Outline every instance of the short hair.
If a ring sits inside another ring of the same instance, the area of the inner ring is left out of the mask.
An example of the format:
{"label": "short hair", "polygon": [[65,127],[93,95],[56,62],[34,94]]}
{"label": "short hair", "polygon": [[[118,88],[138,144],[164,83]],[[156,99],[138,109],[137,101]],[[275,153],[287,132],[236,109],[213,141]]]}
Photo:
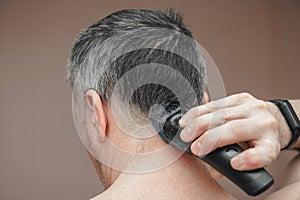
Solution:
{"label": "short hair", "polygon": [[[79,87],[82,93],[91,88],[95,89],[104,100],[110,103],[116,85],[118,85],[117,93],[122,102],[128,102],[134,112],[139,115],[147,117],[152,106],[158,104],[163,106],[167,106],[174,101],[178,101],[179,98],[187,98],[191,95],[183,85],[187,81],[192,88],[196,99],[189,107],[193,106],[200,103],[205,89],[205,66],[196,43],[192,38],[192,34],[188,28],[183,24],[182,18],[176,10],[170,9],[165,12],[157,10],[133,9],[128,9],[115,12],[97,22],[81,33],[75,40],[70,57],[68,71],[68,77],[71,87]],[[143,68],[131,78],[121,82],[122,77],[136,67],[145,64],[150,64],[145,68]],[[171,67],[175,73],[158,70],[143,70],[149,69],[154,65],[159,66],[161,65]],[[159,83],[154,82],[148,82],[137,87],[134,86],[145,79],[150,80],[160,79]],[[172,87],[180,88],[180,91],[175,92],[167,86],[171,83]],[[132,88],[136,88],[131,92],[127,91]],[[175,74],[180,73],[180,78]]]}

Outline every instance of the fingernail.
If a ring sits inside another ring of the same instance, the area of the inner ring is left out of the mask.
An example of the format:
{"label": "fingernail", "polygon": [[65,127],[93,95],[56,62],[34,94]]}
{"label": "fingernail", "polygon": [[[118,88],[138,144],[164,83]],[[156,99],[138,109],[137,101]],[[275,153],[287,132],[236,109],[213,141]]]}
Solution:
{"label": "fingernail", "polygon": [[192,132],[191,128],[187,127],[183,129],[180,136],[182,137],[180,138],[184,141],[188,141],[192,139]]}
{"label": "fingernail", "polygon": [[241,168],[244,163],[244,159],[242,158],[233,158],[231,162],[233,168],[237,169]]}
{"label": "fingernail", "polygon": [[188,120],[189,121],[187,117],[182,117],[179,121],[180,125],[182,126],[186,126],[188,124]]}

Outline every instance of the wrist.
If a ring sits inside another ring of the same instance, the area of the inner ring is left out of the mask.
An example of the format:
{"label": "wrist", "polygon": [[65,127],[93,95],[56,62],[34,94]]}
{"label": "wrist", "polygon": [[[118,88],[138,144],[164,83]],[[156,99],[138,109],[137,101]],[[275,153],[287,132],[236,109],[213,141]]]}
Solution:
{"label": "wrist", "polygon": [[278,126],[279,142],[281,146],[281,149],[284,149],[289,143],[289,142],[292,138],[292,134],[290,129],[285,119],[277,105],[271,102],[266,102],[269,110],[276,120],[277,120]]}
{"label": "wrist", "polygon": [[[294,109],[299,119],[300,117],[300,100],[289,100],[290,103]],[[299,152],[300,150],[300,139],[298,139],[298,140],[293,146],[293,150],[294,148],[297,149]]]}

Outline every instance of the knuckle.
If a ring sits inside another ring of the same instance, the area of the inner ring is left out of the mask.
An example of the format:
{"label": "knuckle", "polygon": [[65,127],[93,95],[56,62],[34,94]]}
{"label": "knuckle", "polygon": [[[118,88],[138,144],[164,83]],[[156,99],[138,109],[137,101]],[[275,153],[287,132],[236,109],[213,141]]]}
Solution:
{"label": "knuckle", "polygon": [[201,118],[199,117],[198,117],[194,120],[194,124],[195,130],[199,131],[200,129],[201,131],[201,127],[203,123],[202,122]]}
{"label": "knuckle", "polygon": [[189,111],[185,114],[191,118],[193,118],[204,113],[208,111],[211,111],[211,107],[210,103],[206,103],[206,104],[199,106],[194,107],[189,110]]}
{"label": "knuckle", "polygon": [[[266,130],[270,131],[274,132],[273,133],[278,131],[279,130],[279,126],[278,122],[275,117],[271,114],[267,113],[268,114],[262,114],[263,118],[262,117],[258,118],[261,120],[258,120],[257,116],[255,122],[257,126],[266,131]],[[258,108],[257,106],[256,108]]]}
{"label": "knuckle", "polygon": [[268,166],[272,164],[276,159],[277,158],[275,154],[271,153],[270,152],[267,158],[266,156],[265,163],[264,161],[263,166]]}
{"label": "knuckle", "polygon": [[247,160],[247,164],[250,166],[252,167],[250,168],[257,168],[261,166],[261,162],[259,156],[253,152],[252,151],[248,151],[250,152],[247,152],[245,156],[246,156]]}
{"label": "knuckle", "polygon": [[269,148],[273,148],[275,143],[271,138],[265,138],[264,141],[264,146],[268,147]]}
{"label": "knuckle", "polygon": [[271,165],[272,161],[273,162],[271,158],[269,157],[267,158],[266,158],[265,162],[260,165],[266,167],[270,165]]}
{"label": "knuckle", "polygon": [[196,114],[200,112],[200,110],[199,106],[192,108],[185,114],[189,117],[192,118],[192,117],[198,115]]}
{"label": "knuckle", "polygon": [[239,137],[241,132],[242,132],[242,128],[240,124],[239,123],[235,123],[232,121],[231,121],[227,123],[227,127],[228,131],[230,131],[234,136]]}
{"label": "knuckle", "polygon": [[269,160],[268,164],[270,164],[276,160],[277,159],[277,155],[275,151],[271,151],[269,155],[270,160]]}
{"label": "knuckle", "polygon": [[278,141],[275,146],[275,150],[277,154],[277,156],[278,156],[281,150],[281,145]]}
{"label": "knuckle", "polygon": [[274,131],[277,131],[279,127],[278,121],[275,119],[276,118],[272,116],[272,118],[271,116],[267,122],[269,126],[270,129]]}
{"label": "knuckle", "polygon": [[192,132],[191,135],[191,136],[194,140],[195,138],[196,137],[201,134],[202,134],[201,132],[202,128],[202,124],[201,120],[202,121],[200,117],[198,117],[194,119],[189,123],[189,126]]}
{"label": "knuckle", "polygon": [[277,158],[280,152],[281,146],[279,142],[275,142],[277,143],[273,143],[272,156],[270,156],[274,159],[271,161],[275,161]]}
{"label": "knuckle", "polygon": [[270,150],[270,151],[268,155],[269,159],[267,163],[267,164],[271,164],[273,162],[277,159],[277,151],[274,149]]}
{"label": "knuckle", "polygon": [[211,102],[206,104],[205,103],[206,110],[209,112],[213,112],[213,103],[215,102]]}
{"label": "knuckle", "polygon": [[209,130],[209,128],[210,124],[204,119],[199,117],[198,119],[197,117],[195,124],[196,122],[196,126],[194,130],[196,131],[197,135],[197,136],[202,135],[205,131]]}
{"label": "knuckle", "polygon": [[244,93],[241,93],[241,97],[244,99],[251,99],[254,97],[252,95],[246,92],[242,92]]}
{"label": "knuckle", "polygon": [[225,123],[226,121],[230,121],[232,115],[230,111],[227,109],[225,109],[224,112],[224,119]]}
{"label": "knuckle", "polygon": [[254,104],[253,103],[254,108],[256,108],[262,110],[268,109],[266,102],[265,102],[262,100],[256,100]]}
{"label": "knuckle", "polygon": [[264,129],[265,130],[272,131],[273,133],[278,131],[279,127],[279,125],[276,119],[272,116],[269,116],[267,117],[263,120],[261,120],[257,121],[258,126]]}
{"label": "knuckle", "polygon": [[246,92],[243,92],[235,95],[235,101],[237,101],[237,103],[242,104],[254,99],[254,97],[250,94]]}
{"label": "knuckle", "polygon": [[267,159],[265,164],[268,165],[269,165],[276,160],[278,155],[280,151],[280,144],[277,142],[275,142],[270,139],[269,139],[265,141],[265,146],[268,147]]}

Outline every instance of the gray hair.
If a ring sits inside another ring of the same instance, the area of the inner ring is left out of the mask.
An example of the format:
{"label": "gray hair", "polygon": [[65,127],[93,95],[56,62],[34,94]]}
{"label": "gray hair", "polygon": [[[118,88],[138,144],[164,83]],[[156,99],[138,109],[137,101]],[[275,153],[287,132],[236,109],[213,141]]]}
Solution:
{"label": "gray hair", "polygon": [[102,98],[110,104],[114,93],[116,93],[121,102],[130,105],[131,111],[138,115],[147,117],[152,106],[158,104],[165,107],[175,101],[183,100],[186,107],[191,107],[200,103],[202,99],[205,87],[205,65],[201,57],[200,51],[196,43],[192,38],[192,34],[183,23],[181,17],[178,12],[173,9],[163,12],[156,10],[131,9],[118,11],[102,19],[81,33],[75,40],[70,58],[68,70],[68,77],[71,87],[83,95],[87,89],[95,89]]}

